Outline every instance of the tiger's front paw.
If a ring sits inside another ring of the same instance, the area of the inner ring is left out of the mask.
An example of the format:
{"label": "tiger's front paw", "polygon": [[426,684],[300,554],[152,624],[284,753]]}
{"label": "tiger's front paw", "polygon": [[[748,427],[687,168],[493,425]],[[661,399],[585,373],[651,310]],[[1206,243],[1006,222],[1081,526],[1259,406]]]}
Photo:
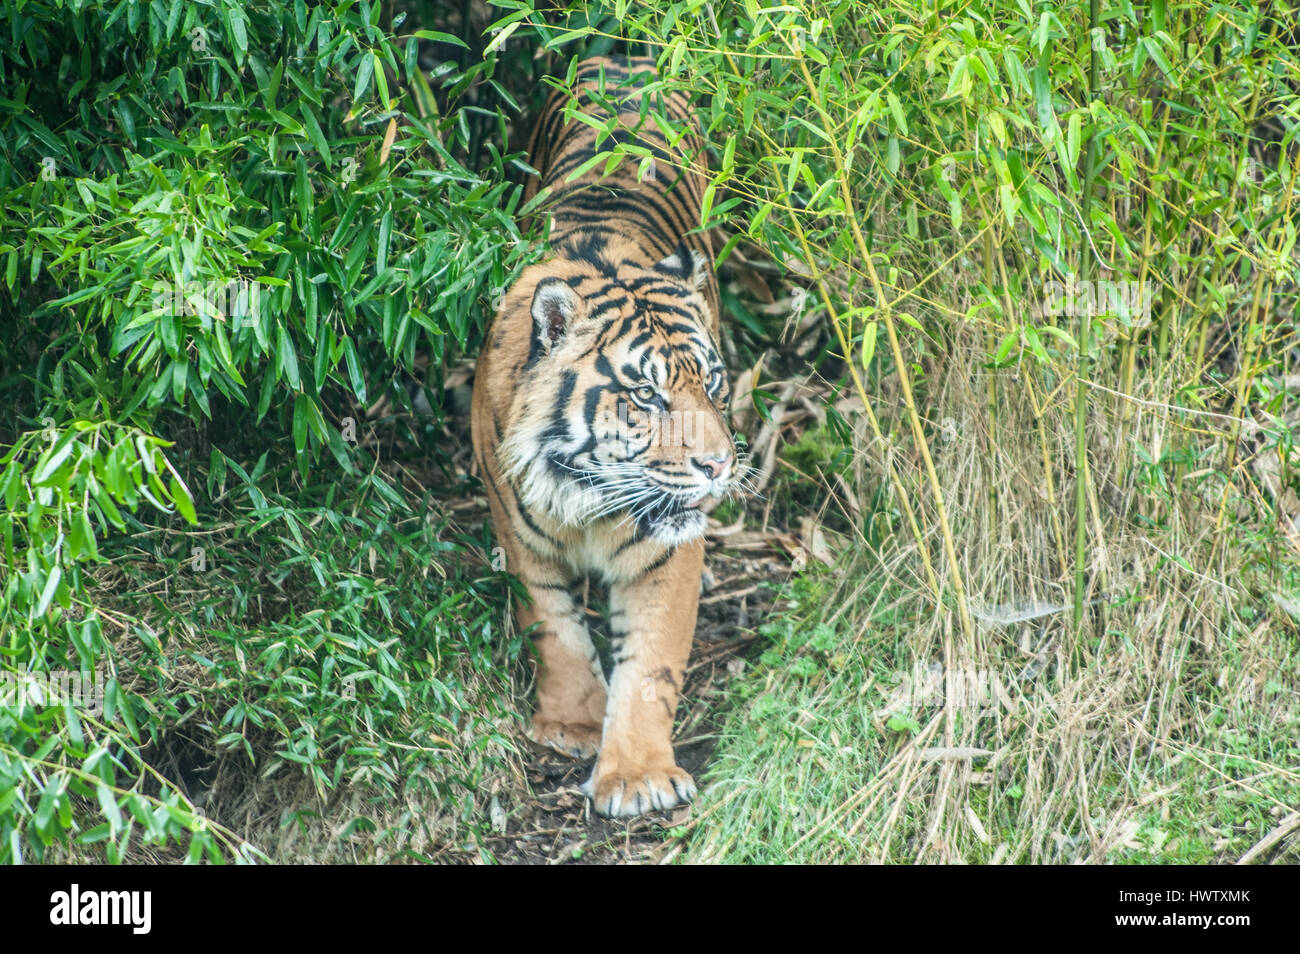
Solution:
{"label": "tiger's front paw", "polygon": [[600,748],[602,729],[601,725],[548,721],[535,716],[530,729],[527,734],[531,740],[566,755],[576,758],[583,759],[595,756]]}
{"label": "tiger's front paw", "polygon": [[610,770],[601,771],[599,763],[591,778],[582,786],[582,790],[592,801],[594,809],[598,814],[609,817],[630,817],[654,810],[670,809],[693,800],[697,789],[691,776],[679,767],[670,763],[667,767],[632,771]]}

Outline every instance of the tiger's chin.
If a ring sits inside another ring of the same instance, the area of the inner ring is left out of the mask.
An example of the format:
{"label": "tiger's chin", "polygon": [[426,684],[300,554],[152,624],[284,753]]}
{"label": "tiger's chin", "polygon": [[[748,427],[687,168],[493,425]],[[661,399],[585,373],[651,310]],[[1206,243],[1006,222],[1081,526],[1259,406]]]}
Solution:
{"label": "tiger's chin", "polygon": [[691,542],[703,536],[707,525],[707,517],[704,512],[697,508],[687,509],[683,508],[673,511],[658,517],[649,524],[649,537],[667,546],[674,547]]}

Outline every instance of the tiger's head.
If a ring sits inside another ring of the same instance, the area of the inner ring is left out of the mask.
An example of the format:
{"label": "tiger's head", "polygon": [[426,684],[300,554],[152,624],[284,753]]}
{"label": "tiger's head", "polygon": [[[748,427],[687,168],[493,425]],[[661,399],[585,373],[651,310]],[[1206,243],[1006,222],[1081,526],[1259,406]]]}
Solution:
{"label": "tiger's head", "polygon": [[703,535],[707,519],[702,508],[732,490],[737,478],[737,451],[724,415],[730,394],[726,371],[710,328],[713,323],[702,289],[708,278],[709,260],[684,246],[651,266],[582,248],[562,261],[543,262],[526,270],[502,305],[503,320],[527,308],[531,331],[529,351],[500,450],[501,460],[524,505],[565,525],[586,525],[601,518],[618,516],[633,521],[641,535],[674,547]]}

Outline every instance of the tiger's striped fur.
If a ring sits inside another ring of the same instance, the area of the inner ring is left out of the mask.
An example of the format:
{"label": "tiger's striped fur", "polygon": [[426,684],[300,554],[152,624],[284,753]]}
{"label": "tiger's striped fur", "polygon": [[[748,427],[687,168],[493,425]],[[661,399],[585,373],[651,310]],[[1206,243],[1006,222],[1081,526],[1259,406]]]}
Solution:
{"label": "tiger's striped fur", "polygon": [[[551,255],[525,270],[507,293],[488,332],[476,375],[471,419],[475,453],[508,569],[526,584],[531,600],[516,607],[521,628],[537,623],[538,703],[530,734],[537,741],[577,757],[598,755],[587,790],[598,813],[619,816],[674,806],[694,796],[694,782],[674,761],[670,733],[696,620],[706,519],[701,508],[731,490],[737,454],[723,413],[730,391],[718,347],[719,308],[710,241],[698,227],[708,164],[685,99],[670,95],[659,104],[682,135],[672,142],[642,112],[642,99],[655,81],[651,60],[605,59],[580,63],[575,93],[583,111],[604,120],[617,110],[616,138],[651,149],[655,176],[638,182],[636,161],[626,160],[607,178],[597,169],[566,182],[586,159],[609,146],[590,125],[564,119],[567,93],[553,94],[536,125],[529,155],[540,176],[525,188],[529,199],[543,188],[549,201]],[[608,681],[584,624],[584,609],[574,590],[588,574],[609,585],[614,667]]]}

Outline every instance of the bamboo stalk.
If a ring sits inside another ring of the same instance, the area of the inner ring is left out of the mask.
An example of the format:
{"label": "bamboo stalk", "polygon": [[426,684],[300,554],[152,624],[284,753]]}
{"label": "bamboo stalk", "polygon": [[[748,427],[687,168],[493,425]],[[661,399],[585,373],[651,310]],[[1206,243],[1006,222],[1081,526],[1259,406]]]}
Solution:
{"label": "bamboo stalk", "polygon": [[[1087,527],[1087,406],[1092,316],[1086,308],[1079,317],[1077,374],[1074,429],[1075,439],[1075,565],[1073,625],[1077,635],[1081,630],[1085,603]],[[1091,204],[1100,143],[1096,126],[1089,133],[1085,163],[1081,209],[1083,236],[1080,271],[1084,281],[1092,280],[1097,264],[1092,243],[1089,238]],[[1089,29],[1087,39],[1090,55],[1088,81],[1089,105],[1098,95],[1100,60],[1094,39],[1094,31],[1100,27],[1100,0],[1089,0]]]}

